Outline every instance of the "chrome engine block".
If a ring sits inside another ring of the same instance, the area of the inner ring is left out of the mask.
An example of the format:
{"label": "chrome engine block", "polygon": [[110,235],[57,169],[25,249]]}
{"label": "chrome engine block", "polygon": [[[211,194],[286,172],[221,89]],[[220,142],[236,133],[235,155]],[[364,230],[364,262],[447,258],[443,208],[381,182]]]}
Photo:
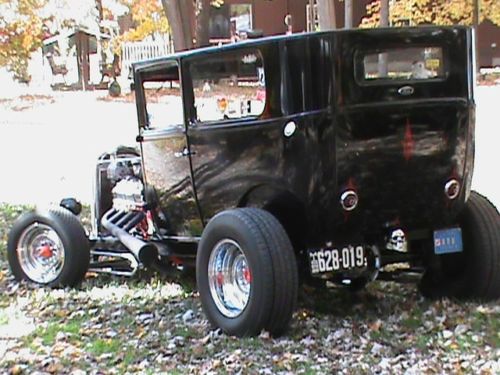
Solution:
{"label": "chrome engine block", "polygon": [[118,181],[112,190],[113,202],[113,208],[118,211],[123,211],[128,212],[133,211],[142,210],[145,205],[144,196],[144,186],[141,180],[133,176],[129,176],[119,181]]}

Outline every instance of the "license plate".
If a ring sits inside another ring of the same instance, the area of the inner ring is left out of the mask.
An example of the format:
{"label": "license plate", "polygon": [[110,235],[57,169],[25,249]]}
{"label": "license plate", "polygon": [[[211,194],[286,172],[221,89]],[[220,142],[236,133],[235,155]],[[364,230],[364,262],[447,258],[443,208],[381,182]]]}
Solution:
{"label": "license plate", "polygon": [[365,268],[367,265],[367,259],[364,247],[360,245],[354,246],[349,245],[338,249],[337,248],[329,249],[309,250],[309,258],[311,274],[315,275],[327,272],[342,271],[360,268]]}
{"label": "license plate", "polygon": [[439,255],[443,254],[447,254],[461,252],[463,251],[462,237],[462,233],[460,228],[452,228],[448,229],[438,230],[434,231],[434,253]]}

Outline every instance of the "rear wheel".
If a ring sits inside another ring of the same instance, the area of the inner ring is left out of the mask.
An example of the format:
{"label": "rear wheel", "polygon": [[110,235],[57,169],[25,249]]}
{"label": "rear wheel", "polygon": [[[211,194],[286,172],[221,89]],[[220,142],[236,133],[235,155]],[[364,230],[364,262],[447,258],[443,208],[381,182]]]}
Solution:
{"label": "rear wheel", "polygon": [[39,284],[54,287],[74,286],[80,282],[84,277],[89,265],[89,244],[80,221],[68,210],[61,208],[55,208],[45,212],[29,212],[20,216],[14,224],[9,234],[7,251],[9,264],[14,277],[18,280],[27,280]]}
{"label": "rear wheel", "polygon": [[444,255],[440,255],[437,259],[437,264],[426,271],[421,281],[420,288],[424,295],[433,298],[447,297],[468,298],[476,298],[486,300],[500,298],[500,217],[496,207],[484,197],[476,192],[472,192],[465,208],[459,219],[463,240],[463,252]]}
{"label": "rear wheel", "polygon": [[298,284],[296,260],[290,240],[280,223],[272,215],[265,211],[251,208],[244,208],[222,212],[215,216],[205,228],[198,250],[196,271],[198,288],[204,311],[211,323],[229,334],[239,336],[250,336],[259,334],[263,328],[274,335],[282,334],[289,324],[296,305]]}

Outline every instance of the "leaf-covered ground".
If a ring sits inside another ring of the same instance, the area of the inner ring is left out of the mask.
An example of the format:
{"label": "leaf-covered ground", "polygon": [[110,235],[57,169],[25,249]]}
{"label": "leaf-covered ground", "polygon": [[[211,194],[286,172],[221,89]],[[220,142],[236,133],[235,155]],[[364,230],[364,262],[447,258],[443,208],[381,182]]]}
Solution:
{"label": "leaf-covered ground", "polygon": [[43,95],[37,94],[33,95],[25,94],[15,98],[11,98],[7,99],[3,98],[0,99],[0,105],[8,109],[18,112],[28,110],[34,107],[50,104],[55,102],[55,100],[52,96],[48,95]]}
{"label": "leaf-covered ground", "polygon": [[229,337],[211,329],[204,317],[192,281],[188,279],[175,280],[149,275],[128,279],[103,276],[91,276],[76,290],[53,290],[15,282],[9,272],[6,259],[6,234],[13,220],[23,208],[0,204],[0,373],[71,373],[75,374],[170,373],[261,373],[265,374],[288,373],[344,373],[348,374],[381,373],[393,374],[450,373],[491,374],[500,373],[500,307],[498,303],[485,304],[450,301],[428,301],[419,296],[415,285],[376,282],[368,286],[367,290],[355,295],[345,290],[301,290],[300,305],[288,334],[280,338],[271,338],[264,332],[257,338],[240,339]]}

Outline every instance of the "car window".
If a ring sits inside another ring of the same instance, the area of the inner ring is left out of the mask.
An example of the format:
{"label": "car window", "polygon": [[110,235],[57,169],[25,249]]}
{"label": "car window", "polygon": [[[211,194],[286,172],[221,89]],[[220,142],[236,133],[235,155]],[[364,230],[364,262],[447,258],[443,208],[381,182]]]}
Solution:
{"label": "car window", "polygon": [[363,77],[365,81],[386,80],[422,80],[440,78],[444,77],[445,72],[443,64],[443,52],[441,47],[413,47],[411,48],[404,48],[390,49],[364,54],[362,62],[363,66]]}
{"label": "car window", "polygon": [[183,108],[180,82],[177,64],[169,66],[164,66],[145,73],[143,84],[144,96],[146,105],[147,119],[147,129],[162,129],[177,126],[183,124]]}
{"label": "car window", "polygon": [[264,112],[266,94],[263,62],[260,52],[256,50],[245,50],[205,57],[199,61],[194,61],[189,68],[193,83],[195,114],[197,122],[209,122],[225,120],[258,117]]}

